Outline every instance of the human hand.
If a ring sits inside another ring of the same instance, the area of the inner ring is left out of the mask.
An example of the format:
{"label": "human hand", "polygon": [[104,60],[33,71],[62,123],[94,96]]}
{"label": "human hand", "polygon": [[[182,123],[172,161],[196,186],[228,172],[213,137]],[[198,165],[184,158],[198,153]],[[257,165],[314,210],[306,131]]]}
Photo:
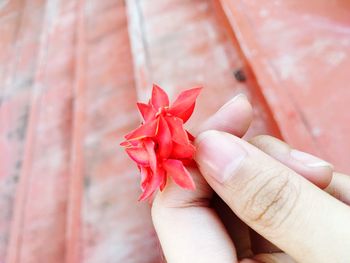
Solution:
{"label": "human hand", "polygon": [[[307,181],[302,176],[321,187],[327,186],[332,178],[332,169],[328,164],[299,152],[291,151],[287,145],[269,137],[259,137],[251,141],[273,157],[269,156],[246,142],[228,134],[211,131],[202,134],[197,138],[198,150],[197,159],[202,173],[211,186],[239,217],[243,219],[247,224],[296,259],[303,262],[339,262],[348,256],[344,250],[350,240],[340,239],[350,232],[345,223],[350,217],[349,208]],[[197,169],[191,169],[196,181],[197,191],[189,192],[169,185],[164,192],[157,195],[152,208],[153,220],[168,262],[237,262],[236,249],[220,219],[210,204],[212,191]],[[201,129],[216,129],[226,131],[240,136],[245,133],[251,118],[249,103],[241,97],[217,112]],[[343,194],[342,198],[346,201],[348,197],[344,191],[350,178],[338,175],[333,180],[329,188]],[[259,254],[256,259],[272,262],[294,262],[285,253]],[[226,175],[226,181],[220,183],[212,178],[218,175]],[[230,159],[237,148],[244,154],[236,154],[237,159]],[[237,160],[242,160],[232,171]],[[227,167],[222,160],[229,160]],[[339,183],[339,178],[347,184]],[[252,259],[244,262],[257,262]],[[206,156],[214,152],[214,156]],[[321,238],[324,234],[329,238]]]}

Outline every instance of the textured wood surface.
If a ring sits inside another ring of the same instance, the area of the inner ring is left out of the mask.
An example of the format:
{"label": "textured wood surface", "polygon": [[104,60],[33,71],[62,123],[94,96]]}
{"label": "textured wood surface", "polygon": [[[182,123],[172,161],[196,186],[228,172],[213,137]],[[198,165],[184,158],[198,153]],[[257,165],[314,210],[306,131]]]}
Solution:
{"label": "textured wood surface", "polygon": [[252,0],[221,0],[226,13],[229,18],[231,27],[238,37],[245,55],[253,69],[265,97],[285,139],[295,147],[318,155],[328,160],[334,164],[337,170],[350,173],[350,142],[349,135],[350,131],[348,107],[350,99],[349,78],[348,70],[350,66],[350,2],[345,0],[336,1],[316,0],[299,2],[278,0],[274,1],[262,1],[258,4]]}
{"label": "textured wood surface", "polygon": [[[348,115],[342,110],[349,100],[345,70],[348,60],[340,57],[332,43],[339,38],[344,48],[348,43],[348,4],[341,16],[329,15],[323,8],[328,5],[335,10],[339,9],[328,1],[312,2],[315,7],[280,5],[281,14],[290,15],[286,23],[292,26],[297,24],[295,13],[304,12],[327,17],[331,23],[312,24],[308,30],[321,38],[326,34],[329,38],[326,50],[332,62],[319,69],[314,48],[306,48],[312,41],[304,35],[300,43],[285,32],[285,25],[271,28],[263,15],[271,11],[272,17],[281,18],[280,13],[266,2],[263,9],[251,1],[240,1],[240,5],[235,5],[235,0],[57,0],[0,0],[0,262],[12,263],[63,262],[111,263],[116,262],[162,262],[161,252],[151,221],[149,204],[136,202],[139,195],[139,179],[136,168],[119,147],[123,135],[138,125],[140,121],[135,105],[137,100],[146,101],[150,95],[151,83],[156,82],[173,97],[182,89],[201,84],[204,88],[193,117],[188,125],[190,129],[198,125],[236,94],[245,92],[254,106],[254,121],[246,137],[264,133],[284,138],[296,146],[317,151],[337,163],[339,154],[345,153],[349,126],[344,124]],[[334,131],[339,138],[330,146],[332,130],[325,130],[333,119],[341,122]],[[287,73],[282,66],[284,52],[291,54],[289,58],[299,59],[290,64]],[[259,57],[269,60],[270,65],[259,67],[259,60],[253,61],[255,49],[260,50]],[[299,88],[300,80],[296,75],[308,78],[308,90]],[[272,78],[268,71],[271,64],[277,70],[279,78]],[[337,165],[345,170],[350,167],[343,157]],[[331,86],[342,96],[332,93],[331,102],[327,99]],[[283,46],[284,37],[293,40],[293,44]],[[253,21],[257,31],[252,31],[246,21]],[[318,90],[317,100],[310,99],[313,90]],[[301,73],[299,66],[310,59],[313,64],[306,64]],[[322,71],[323,81],[317,79],[318,71]],[[238,7],[248,11],[237,14]],[[298,38],[301,33],[293,31]]]}

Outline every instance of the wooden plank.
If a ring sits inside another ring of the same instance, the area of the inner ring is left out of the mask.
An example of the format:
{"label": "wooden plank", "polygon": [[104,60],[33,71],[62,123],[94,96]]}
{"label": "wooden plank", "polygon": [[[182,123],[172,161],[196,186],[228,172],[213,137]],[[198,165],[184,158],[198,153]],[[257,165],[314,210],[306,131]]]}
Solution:
{"label": "wooden plank", "polygon": [[[262,91],[268,103],[285,139],[295,147],[318,155],[334,164],[336,168],[345,172],[350,172],[350,165],[348,159],[350,145],[349,134],[350,130],[349,115],[346,110],[350,97],[350,91],[348,87],[349,77],[347,70],[350,65],[349,49],[350,45],[350,4],[347,0],[335,2],[324,0],[307,1],[295,3],[295,1],[262,1],[258,2],[250,0],[220,0],[246,56],[256,75]],[[328,128],[333,122],[334,128]]]}
{"label": "wooden plank", "polygon": [[159,249],[157,249],[157,240],[150,217],[150,206],[146,203],[138,203],[137,199],[140,193],[139,186],[139,180],[134,166],[125,154],[119,144],[122,140],[122,136],[139,123],[139,116],[136,110],[136,94],[132,61],[127,25],[125,3],[120,0],[99,1],[95,0],[89,2],[87,8],[88,63],[87,73],[86,134],[84,140],[85,163],[84,167],[83,226],[83,262],[104,262],[108,263],[117,262],[157,262],[159,258]]}
{"label": "wooden plank", "polygon": [[[255,119],[249,132],[248,137],[261,133],[266,133],[280,136],[279,131],[255,79],[235,37],[226,30],[227,22],[223,20],[221,11],[217,1],[186,1],[168,0],[162,1],[158,0],[142,1],[128,0],[129,34],[131,39],[135,72],[139,99],[145,101],[149,98],[152,81],[158,83],[169,93],[172,98],[182,89],[198,85],[204,86],[204,90],[198,101],[196,112],[188,125],[189,127],[197,125],[214,112],[222,105],[236,94],[241,92],[246,94],[253,101]],[[242,71],[246,76],[246,81],[238,81],[234,75],[238,71]]]}
{"label": "wooden plank", "polygon": [[[10,227],[13,214],[13,209],[17,183],[20,175],[20,171],[22,164],[23,151],[28,119],[28,113],[32,88],[32,84],[34,77],[34,70],[37,56],[38,48],[31,45],[31,42],[38,41],[40,34],[42,15],[38,14],[33,18],[31,23],[28,23],[29,12],[27,4],[21,0],[17,0],[5,3],[1,6],[0,15],[1,22],[0,25],[1,42],[0,61],[0,150],[1,154],[0,163],[0,209],[2,212],[0,215],[0,261],[5,261],[7,247],[10,237]],[[33,35],[30,42],[26,36],[29,31]],[[37,8],[38,12],[43,9]],[[24,58],[23,54],[27,54]]]}
{"label": "wooden plank", "polygon": [[79,0],[77,3],[77,8],[76,10],[77,16],[75,44],[74,86],[73,90],[74,94],[73,122],[72,129],[71,164],[69,184],[69,195],[67,219],[66,240],[66,256],[65,261],[68,263],[82,262],[81,249],[81,214],[83,186],[84,158],[83,146],[86,108],[85,104],[86,98],[86,37],[85,30],[86,26],[85,11],[85,0]]}
{"label": "wooden plank", "polygon": [[[46,2],[42,31],[40,39],[39,52],[35,76],[25,148],[21,173],[16,193],[16,200],[12,222],[11,233],[6,262],[61,262],[64,258],[65,242],[64,244],[66,217],[66,187],[68,174],[71,116],[70,108],[72,99],[71,94],[71,76],[69,75],[73,53],[69,51],[73,35],[68,32],[73,21],[71,13],[62,11],[69,2],[55,1]],[[36,11],[38,2],[29,4],[28,11]],[[56,51],[65,50],[64,55]]]}

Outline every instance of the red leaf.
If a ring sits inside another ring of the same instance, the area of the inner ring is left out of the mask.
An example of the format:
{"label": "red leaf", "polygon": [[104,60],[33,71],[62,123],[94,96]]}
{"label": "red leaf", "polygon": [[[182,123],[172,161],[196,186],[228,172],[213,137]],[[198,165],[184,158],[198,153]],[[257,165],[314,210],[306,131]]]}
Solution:
{"label": "red leaf", "polygon": [[147,150],[142,147],[134,147],[130,148],[127,148],[126,151],[127,153],[133,161],[134,160],[137,164],[142,165],[149,165],[149,156]]}
{"label": "red leaf", "polygon": [[195,102],[202,88],[198,87],[200,88],[195,88],[183,91],[177,98],[170,108],[169,113],[173,115],[182,119],[183,119],[184,123],[187,121],[193,112],[195,106]]}
{"label": "red leaf", "polygon": [[158,154],[160,158],[168,158],[170,154],[172,151],[172,138],[170,130],[167,123],[162,116],[159,116],[159,119],[157,131],[157,135],[156,135],[158,143]]}
{"label": "red leaf", "polygon": [[156,113],[152,107],[151,105],[143,103],[137,103],[137,106],[142,117],[146,122],[154,118]]}
{"label": "red leaf", "polygon": [[175,117],[167,117],[165,118],[167,122],[171,133],[172,139],[175,142],[179,144],[188,144],[189,142],[189,140],[186,132],[183,126],[183,122],[182,119]]}
{"label": "red leaf", "polygon": [[167,175],[172,177],[176,184],[186,189],[194,190],[195,189],[195,185],[193,180],[190,174],[181,161],[172,159],[169,159],[165,161],[164,160],[163,165],[164,169],[167,171]]}
{"label": "red leaf", "polygon": [[165,91],[155,84],[153,84],[153,86],[151,102],[155,110],[158,111],[158,109],[164,107],[168,107],[169,105],[169,100],[168,96],[165,92]]}
{"label": "red leaf", "polygon": [[170,154],[170,158],[177,159],[191,159],[194,157],[195,151],[195,147],[190,143],[186,145],[184,145],[173,142],[173,146],[171,156]]}
{"label": "red leaf", "polygon": [[157,125],[157,121],[156,119],[150,122],[147,122],[143,124],[136,129],[131,132],[124,137],[128,140],[130,140],[141,139],[147,137],[151,137],[155,136],[156,132]]}

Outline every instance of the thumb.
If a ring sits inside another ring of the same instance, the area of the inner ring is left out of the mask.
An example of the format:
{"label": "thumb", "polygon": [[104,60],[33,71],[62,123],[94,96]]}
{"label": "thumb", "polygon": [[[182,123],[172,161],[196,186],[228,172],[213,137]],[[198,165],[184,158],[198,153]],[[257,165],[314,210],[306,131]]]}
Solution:
{"label": "thumb", "polygon": [[196,138],[197,148],[196,160],[203,175],[213,189],[243,221],[260,234],[286,252],[298,261],[305,262],[343,262],[342,260],[350,258],[350,238],[350,225],[350,209],[345,205],[318,188],[293,171],[245,141],[226,133],[215,131],[206,131]]}

